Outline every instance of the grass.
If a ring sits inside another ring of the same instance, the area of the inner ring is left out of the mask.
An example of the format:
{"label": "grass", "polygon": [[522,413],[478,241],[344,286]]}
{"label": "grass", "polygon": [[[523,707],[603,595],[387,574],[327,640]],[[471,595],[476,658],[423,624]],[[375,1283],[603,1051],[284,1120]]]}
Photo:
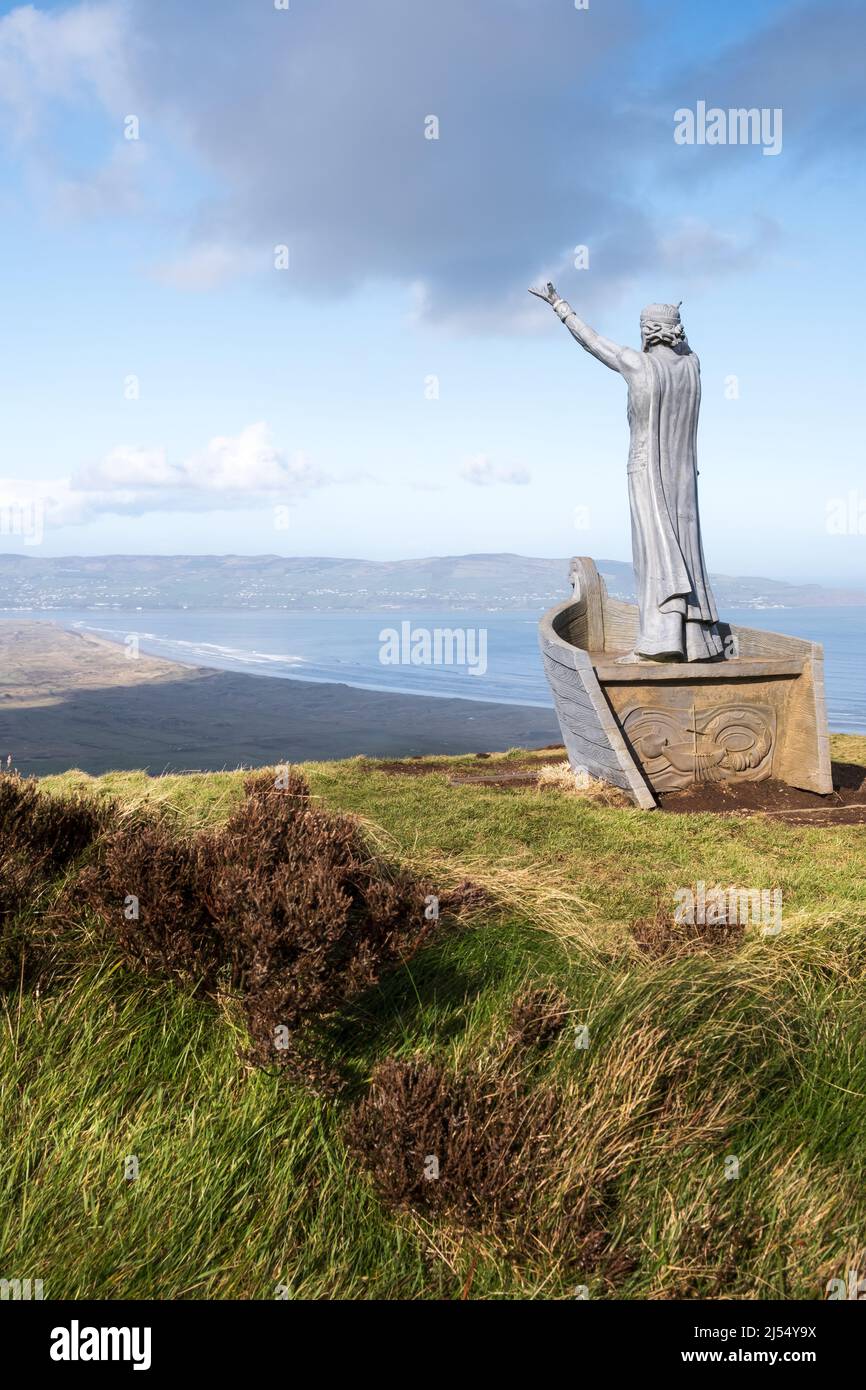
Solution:
{"label": "grass", "polygon": [[[603,806],[560,791],[448,784],[445,771],[397,777],[355,760],[304,767],[313,792],[328,807],[358,814],[380,853],[446,889],[468,878],[488,888],[492,903],[459,926],[446,927],[416,956],[330,1020],[327,1044],[349,1078],[345,1093],[326,1098],[244,1062],[244,1026],[231,1000],[199,1000],[175,984],[141,977],[82,927],[71,931],[51,982],[6,991],[0,1025],[0,1277],[43,1278],[46,1297],[233,1298],[567,1298],[585,1284],[592,1297],[822,1298],[828,1279],[866,1268],[866,1051],[862,1044],[866,942],[866,827],[793,827],[761,817],[671,816]],[[559,1103],[545,1173],[517,1226],[467,1224],[413,1205],[390,1206],[376,1194],[376,1153],[360,1154],[347,1143],[347,1118],[381,1063],[427,1058],[456,1075],[493,1076],[514,1000],[527,988],[551,985],[569,1001],[569,1023],[541,1060],[526,1064],[522,1085],[555,1088]],[[783,890],[784,931],[768,939],[752,924],[732,944],[659,953],[642,951],[632,928],[649,920],[663,931],[673,914],[674,891],[696,882]],[[242,798],[240,773],[158,778],[125,772],[94,779],[75,773],[42,781],[49,795],[75,788],[137,808],[151,806],[180,828],[200,829],[224,822]],[[866,765],[866,738],[835,737],[834,758]],[[125,1181],[124,1162],[138,1158],[139,1177]],[[589,1030],[587,1047],[575,1046],[579,1025]]]}

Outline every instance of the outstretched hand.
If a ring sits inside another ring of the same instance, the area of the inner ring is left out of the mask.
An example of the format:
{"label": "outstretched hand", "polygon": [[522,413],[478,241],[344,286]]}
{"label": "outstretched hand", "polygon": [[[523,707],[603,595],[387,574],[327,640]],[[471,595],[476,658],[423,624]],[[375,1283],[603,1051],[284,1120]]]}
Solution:
{"label": "outstretched hand", "polygon": [[558,293],[555,288],[552,282],[547,282],[545,289],[538,289],[533,287],[529,287],[529,292],[534,295],[543,299],[550,304],[553,305],[559,297]]}

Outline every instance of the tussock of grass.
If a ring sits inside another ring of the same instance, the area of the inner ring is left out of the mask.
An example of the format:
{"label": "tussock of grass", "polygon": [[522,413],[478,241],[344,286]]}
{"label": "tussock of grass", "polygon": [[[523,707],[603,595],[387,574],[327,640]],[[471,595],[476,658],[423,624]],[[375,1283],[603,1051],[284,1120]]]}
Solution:
{"label": "tussock of grass", "polygon": [[537,782],[541,789],[555,789],[570,795],[578,795],[602,805],[627,807],[631,805],[630,799],[612,786],[592,777],[587,772],[575,773],[567,760],[558,763],[545,765],[539,769]]}
{"label": "tussock of grass", "polygon": [[493,863],[481,853],[472,853],[458,858],[428,850],[417,852],[401,848],[399,841],[370,820],[363,823],[369,840],[388,856],[397,856],[417,874],[427,877],[439,893],[451,894],[463,883],[475,884],[484,890],[490,907],[506,919],[522,918],[531,922],[535,929],[548,932],[558,941],[572,945],[580,945],[590,954],[614,950],[622,935],[618,927],[606,928],[594,906],[555,873],[549,880],[529,864],[503,860]]}
{"label": "tussock of grass", "polygon": [[835,761],[844,762],[866,766],[866,735],[836,734],[831,734],[830,738],[831,756]]}
{"label": "tussock of grass", "polygon": [[[325,1099],[242,1062],[245,1022],[231,995],[215,1006],[171,980],[147,979],[84,920],[63,928],[66,966],[45,985],[9,981],[0,1018],[0,1265],[6,1276],[43,1277],[48,1297],[272,1297],[279,1282],[295,1297],[570,1297],[580,1283],[595,1297],[822,1298],[828,1280],[866,1266],[866,1052],[861,1043],[866,960],[866,831],[863,827],[807,828],[754,819],[648,815],[536,790],[447,785],[443,776],[394,777],[356,760],[306,768],[314,805],[363,816],[370,853],[444,894],[469,878],[486,891],[460,925],[434,934],[415,955],[335,1009],[316,1044],[351,1082],[347,1095]],[[87,785],[59,777],[41,784],[55,794],[77,789],[97,801],[115,797],[137,816],[152,807],[181,835],[226,825],[243,799],[242,777],[232,774],[144,781],[134,773]],[[756,925],[668,950],[665,939],[677,889],[698,882],[783,890],[783,930],[768,939]],[[66,869],[24,913],[27,932],[44,931]],[[430,1141],[441,1148],[439,1187],[418,1174],[418,1154]],[[866,758],[866,739],[835,742],[836,759]],[[124,1158],[138,1155],[140,1178],[124,1182]],[[636,938],[649,921],[661,936],[647,949]]]}

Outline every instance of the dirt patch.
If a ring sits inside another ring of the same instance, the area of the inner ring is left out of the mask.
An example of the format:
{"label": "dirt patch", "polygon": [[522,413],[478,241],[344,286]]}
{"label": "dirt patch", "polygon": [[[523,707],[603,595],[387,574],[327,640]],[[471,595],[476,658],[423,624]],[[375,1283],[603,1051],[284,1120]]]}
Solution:
{"label": "dirt patch", "polygon": [[[660,809],[673,814],[709,813],[735,815],[761,815],[795,825],[828,826],[866,824],[866,767],[857,764],[834,762],[832,766],[834,792],[826,796],[794,788],[774,779],[751,783],[702,783],[681,791],[662,793],[658,797]],[[543,769],[560,767],[565,756],[564,747],[551,745],[521,758],[490,764],[491,754],[475,753],[475,764],[464,763],[456,767],[452,759],[410,759],[373,762],[374,769],[395,776],[417,777],[435,774],[445,775],[451,786],[473,786],[502,790],[537,787],[544,789]],[[612,787],[610,805],[631,806],[630,799]]]}
{"label": "dirt patch", "polygon": [[522,768],[518,767],[487,774],[455,773],[448,777],[449,784],[457,786],[466,785],[499,788],[536,786],[538,780],[540,768]]}
{"label": "dirt patch", "polygon": [[474,763],[465,762],[456,766],[453,759],[420,759],[380,760],[372,763],[373,769],[394,776],[410,777],[444,774],[450,785],[480,786],[501,789],[516,787],[532,787],[537,785],[541,768],[558,765],[566,755],[562,745],[549,745],[519,758],[509,758],[507,763],[495,762],[493,767],[486,766],[495,755],[484,752],[474,753]]}
{"label": "dirt patch", "polygon": [[702,783],[681,791],[664,793],[659,796],[660,809],[669,813],[709,813],[751,815],[761,814],[786,823],[813,826],[833,826],[851,824],[866,824],[866,768],[854,764],[832,763],[834,792],[826,796],[792,787],[772,778],[759,782],[724,783]]}
{"label": "dirt patch", "polygon": [[[447,773],[453,764],[447,761],[427,759],[391,761],[387,760],[372,762],[372,769],[392,776],[419,777],[436,774]],[[476,758],[483,758],[489,755],[481,754],[476,754]]]}
{"label": "dirt patch", "polygon": [[[547,745],[519,759],[509,759],[506,765],[496,764],[494,770],[485,770],[483,765],[496,756],[487,752],[476,752],[474,756],[475,764],[465,762],[456,768],[453,759],[439,759],[427,758],[373,761],[371,765],[374,770],[395,776],[418,777],[444,773],[452,785],[534,785],[538,773],[542,767],[556,764],[564,759],[565,751],[561,745]],[[551,757],[540,757],[549,752]],[[481,765],[476,772],[475,765]]]}

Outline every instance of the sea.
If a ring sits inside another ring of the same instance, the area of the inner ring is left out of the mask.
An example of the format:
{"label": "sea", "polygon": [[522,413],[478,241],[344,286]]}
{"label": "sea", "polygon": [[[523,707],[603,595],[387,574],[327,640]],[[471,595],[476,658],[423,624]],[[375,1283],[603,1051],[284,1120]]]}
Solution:
{"label": "sea", "polygon": [[[1,616],[49,620],[75,631],[89,632],[141,652],[183,663],[281,679],[341,683],[363,689],[549,707],[552,703],[540,661],[537,637],[538,611],[419,613],[411,617],[404,611],[357,612],[260,610],[214,611],[188,609],[149,611],[92,608],[85,610],[6,610]],[[833,731],[866,733],[866,607],[725,609],[724,620],[820,642],[824,647],[829,724]],[[436,633],[459,633],[457,641]]]}

